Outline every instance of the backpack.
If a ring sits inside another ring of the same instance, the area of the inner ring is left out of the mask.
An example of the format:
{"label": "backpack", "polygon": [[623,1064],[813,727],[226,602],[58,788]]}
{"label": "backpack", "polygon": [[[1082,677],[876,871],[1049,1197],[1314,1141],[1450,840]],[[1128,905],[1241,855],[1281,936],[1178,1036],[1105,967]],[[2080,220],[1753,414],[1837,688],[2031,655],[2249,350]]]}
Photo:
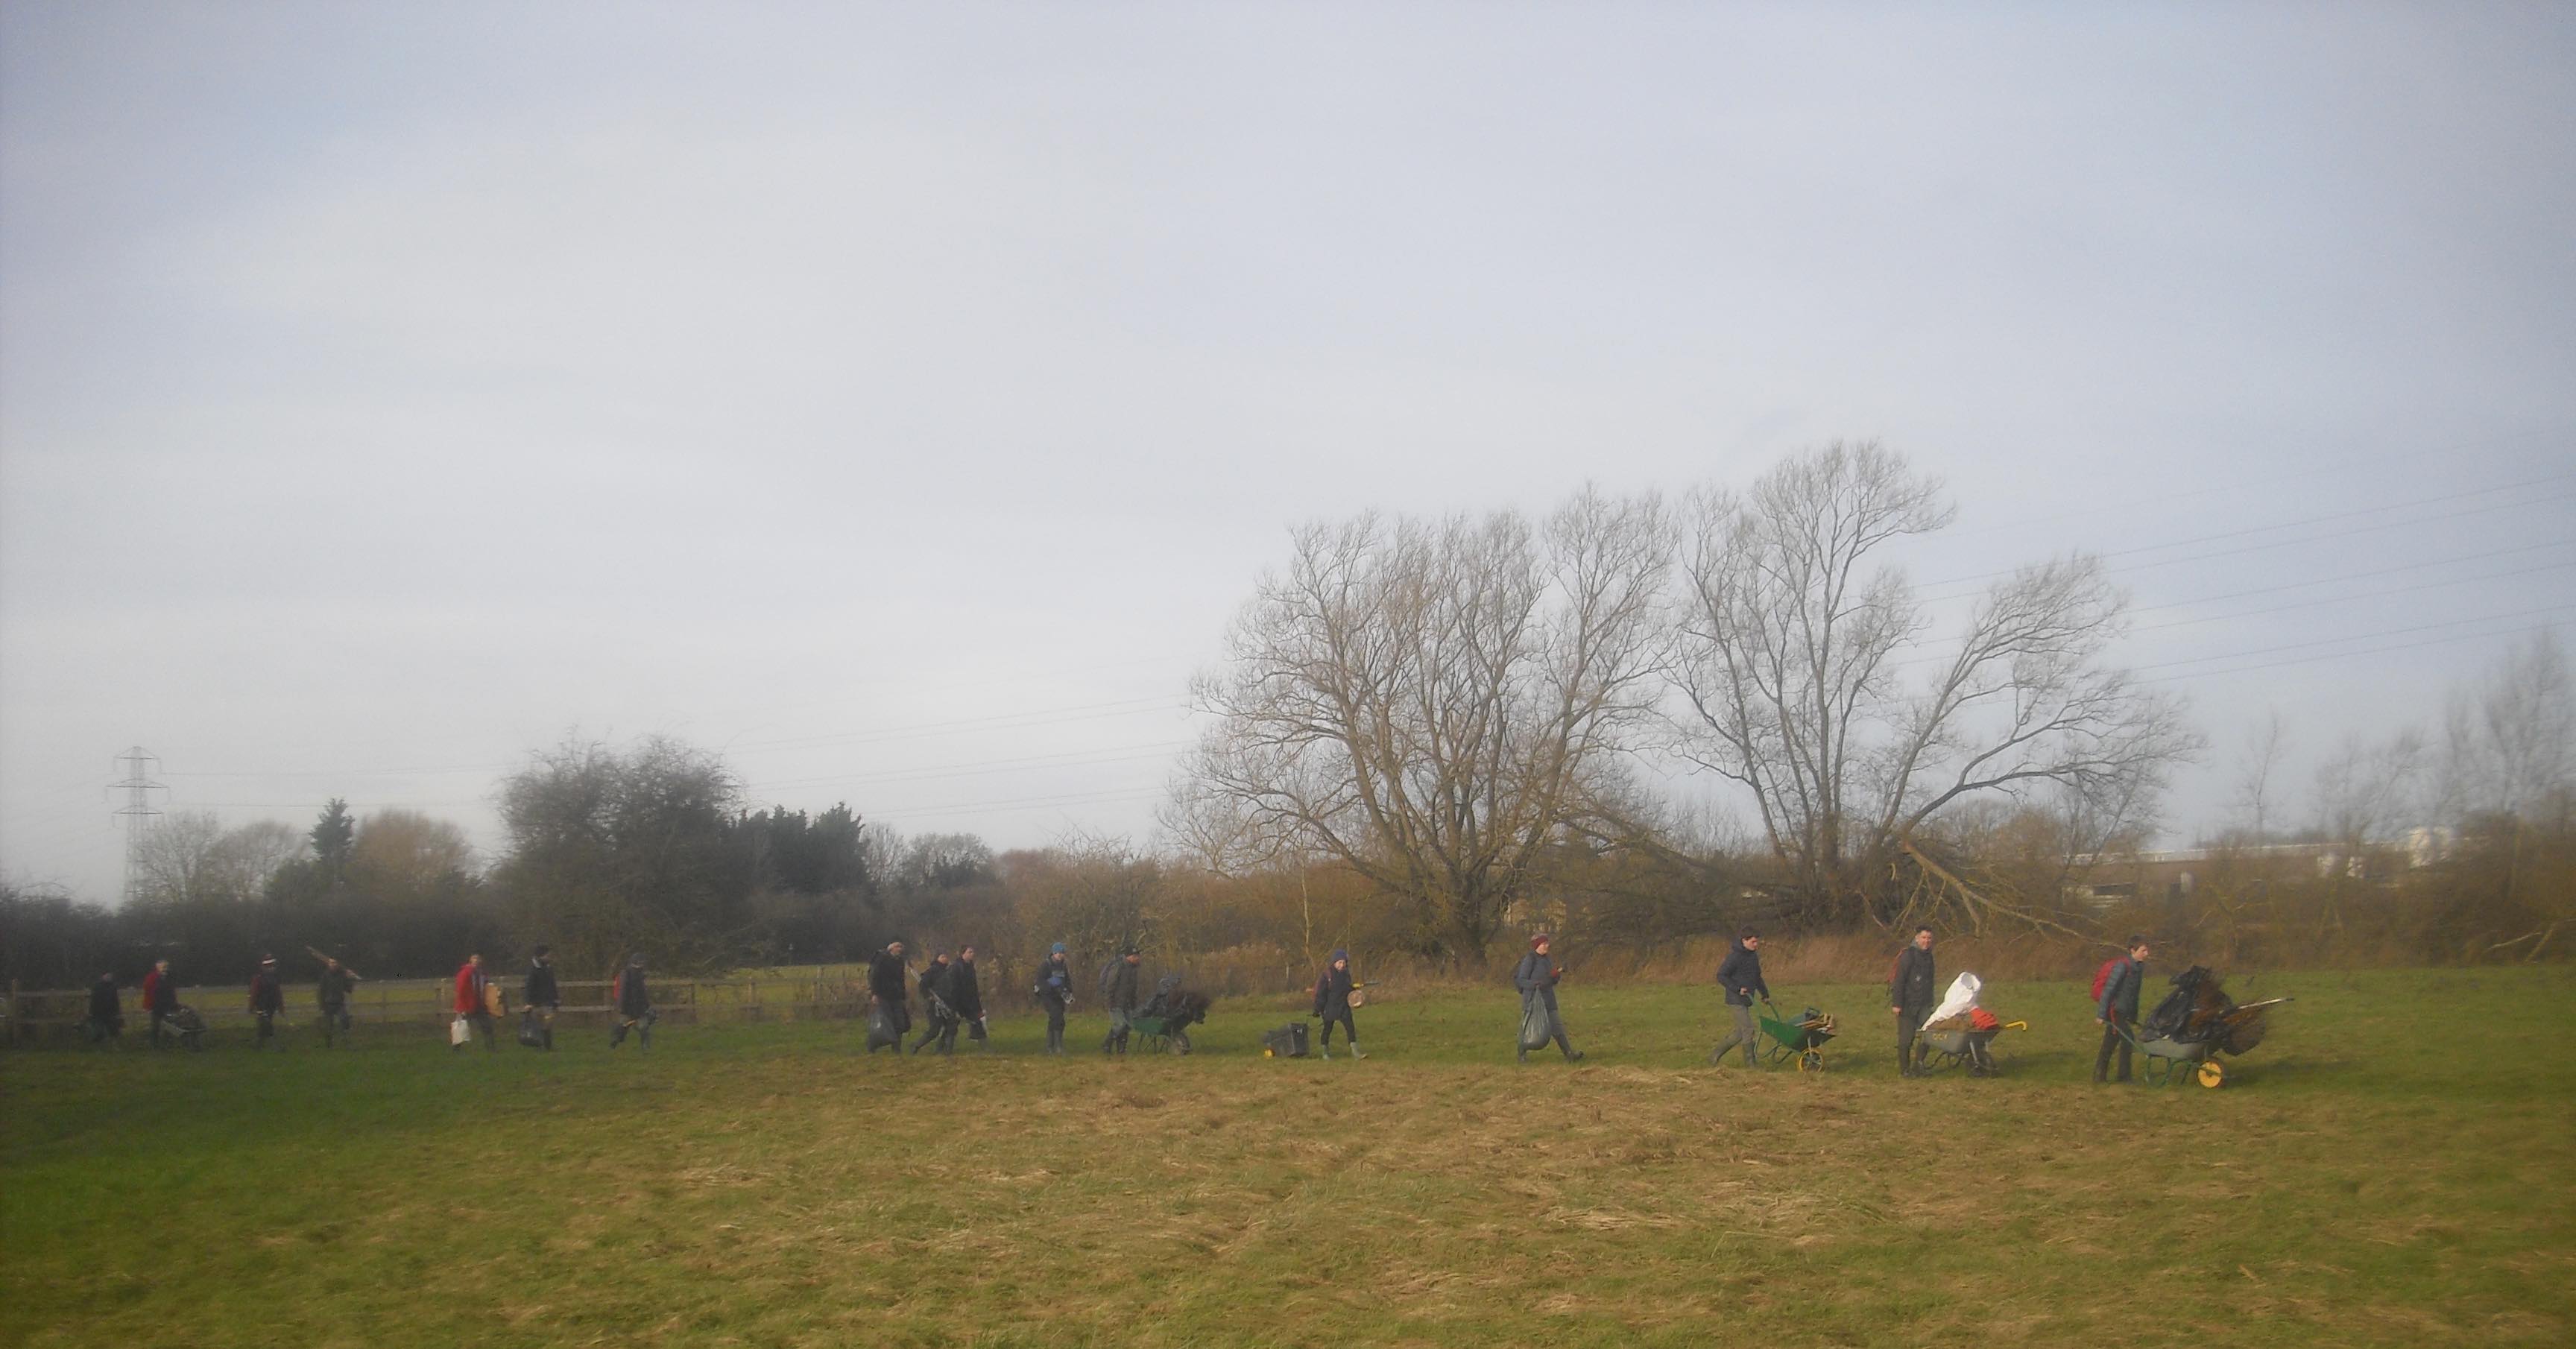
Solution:
{"label": "backpack", "polygon": [[1115,956],[1101,968],[1099,976],[1099,992],[1104,998],[1110,994],[1124,957]]}
{"label": "backpack", "polygon": [[2126,962],[2127,956],[2114,956],[2107,960],[2098,968],[2093,980],[2091,994],[2094,1005],[2098,1008],[2110,983],[2114,969]]}

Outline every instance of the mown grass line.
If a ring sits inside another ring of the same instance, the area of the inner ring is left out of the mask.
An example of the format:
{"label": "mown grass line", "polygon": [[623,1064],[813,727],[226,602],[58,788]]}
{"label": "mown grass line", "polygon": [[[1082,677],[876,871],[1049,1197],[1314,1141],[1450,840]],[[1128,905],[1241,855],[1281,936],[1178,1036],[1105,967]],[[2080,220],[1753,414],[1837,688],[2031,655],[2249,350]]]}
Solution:
{"label": "mown grass line", "polygon": [[[1704,988],[1568,989],[1565,1015],[1589,1062],[1512,1064],[1510,995],[1441,995],[1363,1009],[1369,1062],[1263,1062],[1250,1047],[1287,1004],[1223,1007],[1189,1058],[1040,1058],[1034,1019],[999,1021],[999,1053],[944,1062],[859,1055],[856,1023],[666,1029],[649,1058],[582,1034],[556,1054],[450,1052],[428,1035],[374,1036],[355,1052],[251,1056],[237,1038],[202,1056],[52,1052],[0,1055],[1,1342],[52,1345],[313,1343],[940,1345],[1457,1344],[2561,1344],[2576,1325],[2576,1060],[2559,1027],[2576,979],[2543,971],[2304,974],[2261,983],[2301,999],[2224,1090],[2089,1087],[2093,1025],[2072,985],[2000,985],[1989,1001],[2038,1029],[2012,1038],[2005,1080],[1899,1082],[1878,992],[1853,986],[1781,991],[1839,1013],[1847,1030],[1822,1077],[1700,1067],[1721,1018]],[[1098,1018],[1077,1017],[1076,1047],[1097,1045]]]}

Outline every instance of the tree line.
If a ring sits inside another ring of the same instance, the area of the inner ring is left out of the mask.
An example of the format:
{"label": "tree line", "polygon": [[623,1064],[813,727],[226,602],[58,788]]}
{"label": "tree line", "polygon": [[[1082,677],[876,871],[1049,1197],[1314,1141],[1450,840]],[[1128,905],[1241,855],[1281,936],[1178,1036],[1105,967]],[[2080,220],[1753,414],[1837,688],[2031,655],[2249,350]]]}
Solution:
{"label": "tree line", "polygon": [[[2452,958],[2563,952],[2576,780],[2576,700],[2556,637],[2543,631],[2455,695],[2438,725],[2342,742],[2297,803],[2278,777],[2289,735],[2277,718],[2248,737],[2237,765],[2239,819],[2190,893],[2146,896],[2106,914],[2085,875],[2158,834],[2169,774],[2209,748],[2178,697],[2145,686],[2113,658],[2129,602],[2093,556],[2049,557],[1994,576],[1948,623],[1893,560],[1904,541],[1943,529],[1956,514],[1939,483],[1878,444],[1835,444],[1791,456],[1745,489],[1611,497],[1586,489],[1547,513],[1425,519],[1370,514],[1302,527],[1227,630],[1222,660],[1192,681],[1206,730],[1179,766],[1152,845],[1088,837],[1000,855],[972,835],[901,836],[841,803],[821,812],[750,805],[721,757],[666,737],[620,747],[572,740],[538,754],[500,785],[501,849],[485,866],[455,825],[397,809],[356,817],[334,800],[307,830],[175,814],[145,840],[135,902],[114,912],[13,886],[0,913],[11,977],[79,981],[168,952],[209,977],[230,977],[265,950],[311,943],[388,974],[443,974],[466,948],[500,955],[548,941],[567,968],[604,969],[635,949],[675,972],[849,959],[891,938],[973,940],[1007,971],[1057,939],[1087,951],[1142,941],[1252,984],[1341,944],[1437,962],[1479,964],[1504,933],[1544,925],[1642,953],[1751,920],[1820,933],[1913,924],[2081,935],[2133,922],[2287,959],[2352,946],[2354,932],[2439,931]],[[2389,867],[2394,833],[2423,824],[2444,831],[2430,866]],[[2332,845],[2332,872],[2264,864],[2284,841]],[[1686,785],[1723,788],[1694,807],[1654,785],[1677,766]]]}

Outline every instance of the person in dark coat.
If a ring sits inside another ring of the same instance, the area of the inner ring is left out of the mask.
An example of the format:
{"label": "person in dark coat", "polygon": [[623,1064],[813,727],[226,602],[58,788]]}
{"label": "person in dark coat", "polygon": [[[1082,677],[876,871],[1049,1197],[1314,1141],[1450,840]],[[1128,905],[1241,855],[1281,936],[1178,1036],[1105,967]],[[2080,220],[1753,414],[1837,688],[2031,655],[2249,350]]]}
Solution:
{"label": "person in dark coat", "polygon": [[95,1043],[120,1038],[123,1022],[119,989],[114,972],[103,972],[90,988],[85,1029]]}
{"label": "person in dark coat", "polygon": [[[1543,1010],[1550,1039],[1558,1046],[1568,1062],[1581,1061],[1585,1056],[1572,1048],[1560,1016],[1555,990],[1564,971],[1552,961],[1552,937],[1541,932],[1532,938],[1532,949],[1516,966],[1514,980],[1523,1000],[1523,1014],[1525,1023],[1534,1012]],[[1519,1061],[1526,1062],[1528,1048],[1518,1050]]]}
{"label": "person in dark coat", "polygon": [[1928,1055],[1928,1046],[1917,1046],[1917,1031],[1938,1004],[1937,978],[1933,953],[1934,934],[1929,926],[1918,927],[1913,934],[1911,944],[1898,953],[1893,969],[1888,1002],[1896,1020],[1898,1066],[1902,1077],[1915,1077],[1922,1071],[1922,1058]]}
{"label": "person in dark coat", "polygon": [[949,1000],[949,980],[953,965],[949,953],[938,950],[918,978],[917,986],[924,1008],[924,1027],[921,1035],[908,1051],[916,1055],[927,1045],[938,1043],[940,1053],[951,1053],[958,1019]]}
{"label": "person in dark coat", "polygon": [[636,1032],[640,1048],[649,1050],[652,1027],[658,1017],[651,1004],[644,955],[639,952],[631,956],[627,966],[616,979],[613,990],[618,1023],[613,1029],[610,1048],[617,1048],[630,1029]]}
{"label": "person in dark coat", "polygon": [[1733,1029],[1708,1055],[1709,1064],[1716,1067],[1729,1049],[1737,1050],[1744,1067],[1760,1067],[1760,1046],[1751,1006],[1757,996],[1767,1004],[1771,999],[1758,954],[1762,939],[1755,928],[1744,927],[1714,976],[1733,1019]]}
{"label": "person in dark coat", "polygon": [[553,1050],[552,1023],[560,1011],[560,992],[557,972],[551,964],[550,945],[540,944],[533,949],[530,966],[523,988],[524,1014],[534,1020],[539,1048]]}
{"label": "person in dark coat", "polygon": [[[952,966],[949,976],[949,1001],[971,1039],[989,1052],[990,1047],[981,998],[975,959],[977,949],[969,945],[961,948],[957,962]],[[953,1046],[953,1031],[949,1041]]]}
{"label": "person in dark coat", "polygon": [[2118,1083],[2132,1081],[2132,1036],[2135,1032],[2150,946],[2144,935],[2131,935],[2125,956],[2116,960],[2104,982],[2102,996],[2097,1006],[2097,1022],[2105,1028],[2091,1079],[2097,1084],[2105,1083],[2116,1050]]}
{"label": "person in dark coat", "polygon": [[349,1009],[349,1001],[358,977],[336,959],[326,957],[324,968],[317,981],[316,994],[325,1049],[333,1047],[335,1036],[350,1036],[353,1031],[353,1021]]}
{"label": "person in dark coat", "polygon": [[1330,1037],[1337,1023],[1343,1027],[1353,1059],[1366,1058],[1357,1042],[1355,1023],[1349,1000],[1356,985],[1350,971],[1347,949],[1336,949],[1314,988],[1313,1015],[1322,1019],[1321,1052],[1323,1058],[1329,1060]]}
{"label": "person in dark coat", "polygon": [[1109,1029],[1102,1046],[1102,1053],[1124,1055],[1127,1049],[1132,1017],[1140,1005],[1140,975],[1141,953],[1130,946],[1103,972],[1102,991],[1110,1019]]}
{"label": "person in dark coat", "polygon": [[283,1009],[282,986],[279,979],[276,959],[272,954],[263,957],[249,987],[249,1010],[254,1014],[256,1025],[255,1050],[265,1046],[275,1035],[274,1019]]}
{"label": "person in dark coat", "polygon": [[[891,942],[871,959],[869,974],[871,1005],[883,1013],[888,1027],[899,1046],[900,1037],[910,1030],[911,1022],[908,1009],[907,970],[904,958],[904,945],[900,940]],[[876,1047],[872,1044],[869,1052],[874,1053]]]}
{"label": "person in dark coat", "polygon": [[170,961],[160,958],[146,976],[142,986],[142,1002],[149,1019],[148,1045],[157,1049],[162,1045],[163,1024],[167,1018],[178,1010],[177,985],[170,971]]}
{"label": "person in dark coat", "polygon": [[1047,1017],[1047,1053],[1054,1055],[1063,1055],[1066,1017],[1073,1000],[1067,946],[1060,942],[1054,944],[1047,959],[1040,967],[1032,994]]}

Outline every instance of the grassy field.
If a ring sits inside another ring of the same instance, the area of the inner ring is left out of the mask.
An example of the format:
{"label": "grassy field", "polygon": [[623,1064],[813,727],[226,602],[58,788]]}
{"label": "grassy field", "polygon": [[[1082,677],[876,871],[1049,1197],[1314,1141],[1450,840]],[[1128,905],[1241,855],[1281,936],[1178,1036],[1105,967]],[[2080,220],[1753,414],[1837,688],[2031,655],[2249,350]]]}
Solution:
{"label": "grassy field", "polygon": [[1286,1003],[1223,1006],[1190,1058],[1040,1058],[1035,1020],[1001,1022],[998,1054],[947,1061],[862,1056],[857,1023],[664,1029],[649,1058],[581,1031],[556,1054],[448,1052],[433,1031],[382,1032],[355,1052],[251,1056],[239,1031],[202,1056],[59,1051],[0,1053],[0,1343],[41,1345],[1755,1345],[2566,1344],[2576,1325],[2576,1049],[2565,1032],[2576,970],[2288,974],[2230,990],[2299,998],[2222,1090],[2090,1087],[2091,1021],[2074,984],[1995,986],[1988,1003],[2036,1028],[2007,1038],[2005,1079],[1899,1081],[1876,989],[1782,989],[1843,1018],[1823,1076],[1700,1067],[1721,1015],[1704,987],[1567,988],[1566,1020],[1590,1061],[1511,1063],[1509,992],[1436,994],[1362,1009],[1368,1062],[1262,1061],[1251,1045]]}

